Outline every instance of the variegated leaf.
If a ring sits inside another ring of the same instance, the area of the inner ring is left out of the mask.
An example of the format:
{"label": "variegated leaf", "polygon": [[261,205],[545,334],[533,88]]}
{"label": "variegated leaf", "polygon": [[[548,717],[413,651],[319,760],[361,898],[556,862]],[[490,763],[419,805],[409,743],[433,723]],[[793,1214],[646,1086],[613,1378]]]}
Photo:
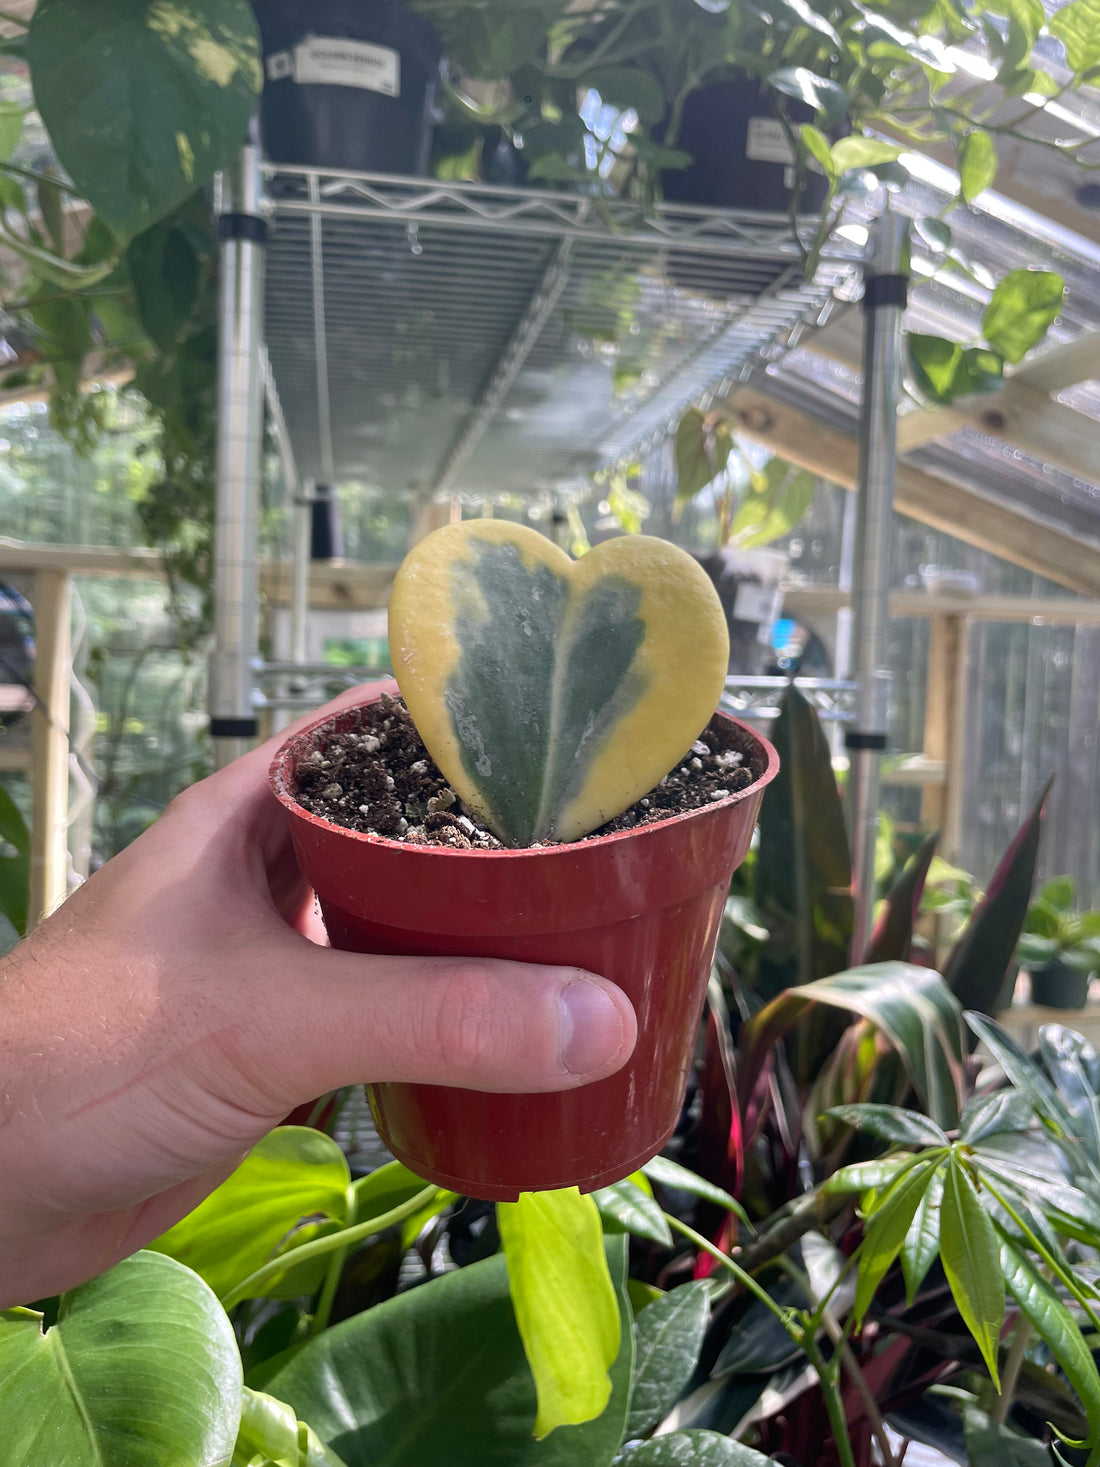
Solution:
{"label": "variegated leaf", "polygon": [[456,792],[506,843],[523,847],[549,838],[574,841],[609,820],[647,793],[685,754],[713,714],[722,690],[728,658],[727,630],[718,597],[706,575],[689,555],[665,541],[640,535],[605,542],[575,563],[551,541],[527,527],[486,519],[443,527],[412,549],[395,579],[389,610],[389,643],[399,686],[425,744]]}

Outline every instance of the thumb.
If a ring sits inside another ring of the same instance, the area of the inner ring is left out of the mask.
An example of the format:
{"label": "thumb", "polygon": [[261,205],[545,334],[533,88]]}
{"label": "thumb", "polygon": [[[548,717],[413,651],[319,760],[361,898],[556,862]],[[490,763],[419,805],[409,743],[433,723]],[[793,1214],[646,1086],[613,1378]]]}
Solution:
{"label": "thumb", "polygon": [[540,1092],[570,1089],[615,1073],[635,1048],[635,1013],[626,995],[609,981],[575,968],[535,966],[500,960],[420,958],[360,955],[321,948],[288,931],[286,949],[268,967],[255,1035],[271,1068],[293,1091],[282,1098],[297,1104],[338,1087],[361,1082],[411,1081],[497,1092]]}

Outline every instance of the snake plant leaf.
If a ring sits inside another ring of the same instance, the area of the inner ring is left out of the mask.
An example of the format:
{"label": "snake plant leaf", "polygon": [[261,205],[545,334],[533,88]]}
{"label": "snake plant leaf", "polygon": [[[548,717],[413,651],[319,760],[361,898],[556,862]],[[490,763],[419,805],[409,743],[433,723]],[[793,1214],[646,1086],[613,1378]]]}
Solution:
{"label": "snake plant leaf", "polygon": [[464,802],[509,846],[577,840],[626,809],[654,786],[683,757],[713,714],[723,690],[729,641],[721,605],[708,577],[690,556],[662,539],[638,536],[608,541],[574,562],[551,541],[527,527],[499,521],[472,521],[438,529],[409,552],[395,580],[389,608],[389,639],[397,680],[413,719],[432,757]]}

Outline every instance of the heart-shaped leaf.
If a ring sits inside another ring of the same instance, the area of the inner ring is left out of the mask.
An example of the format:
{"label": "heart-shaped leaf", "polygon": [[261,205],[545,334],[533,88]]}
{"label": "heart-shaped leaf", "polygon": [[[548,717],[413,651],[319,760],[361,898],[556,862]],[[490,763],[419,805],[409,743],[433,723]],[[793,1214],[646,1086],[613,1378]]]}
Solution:
{"label": "heart-shaped leaf", "polygon": [[167,1257],[144,1251],[61,1298],[57,1323],[43,1333],[40,1316],[24,1309],[0,1315],[0,1419],[3,1423],[0,1461],[37,1467],[83,1467],[101,1463],[116,1467],[148,1467],[152,1463],[187,1463],[191,1467],[229,1467],[241,1413],[241,1361],[230,1322],[211,1291],[194,1273]]}
{"label": "heart-shaped leaf", "polygon": [[690,555],[663,540],[638,535],[604,542],[577,562],[529,527],[485,519],[441,528],[419,543],[406,558],[394,582],[389,611],[389,641],[400,689],[427,748],[458,794],[507,844],[525,846],[547,839],[576,840],[614,817],[648,792],[684,755],[714,712],[723,688],[729,652],[724,613],[710,580]]}

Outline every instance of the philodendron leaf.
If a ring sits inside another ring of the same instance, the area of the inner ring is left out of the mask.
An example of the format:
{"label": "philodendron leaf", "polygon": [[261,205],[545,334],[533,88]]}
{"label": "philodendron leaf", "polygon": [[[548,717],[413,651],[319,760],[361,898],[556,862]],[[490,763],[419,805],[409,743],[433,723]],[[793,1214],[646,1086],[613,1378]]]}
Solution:
{"label": "philodendron leaf", "polygon": [[428,750],[457,793],[508,845],[527,846],[546,839],[577,840],[642,798],[682,757],[712,716],[723,688],[728,658],[727,626],[717,593],[697,562],[667,541],[641,536],[610,540],[574,562],[548,539],[525,526],[483,519],[442,527],[409,552],[394,581],[389,610],[389,640],[399,687]]}
{"label": "philodendron leaf", "polygon": [[[157,1251],[169,1255],[201,1275],[220,1297],[276,1256],[282,1243],[304,1219],[320,1217],[345,1223],[350,1175],[342,1151],[331,1138],[311,1128],[283,1126],[262,1139],[236,1171],[191,1213],[150,1246]],[[321,1258],[308,1277],[295,1279],[295,1293],[307,1293],[316,1287],[328,1261]],[[265,1285],[264,1294],[275,1294],[277,1290]]]}
{"label": "philodendron leaf", "polygon": [[612,1398],[600,1417],[581,1426],[562,1427],[540,1442],[533,1435],[536,1407],[535,1389],[515,1321],[505,1261],[501,1254],[443,1275],[334,1326],[317,1336],[265,1385],[270,1394],[286,1402],[349,1467],[575,1467],[608,1467],[623,1438],[633,1358],[633,1325],[624,1287],[627,1239],[621,1236],[606,1241],[605,1251],[620,1300],[620,1345],[612,1372]]}
{"label": "philodendron leaf", "polygon": [[58,157],[80,193],[115,230],[126,237],[146,228],[202,187],[218,168],[229,165],[242,143],[263,81],[256,24],[247,0],[95,0],[39,0],[28,33],[28,54],[36,103]]}
{"label": "philodendron leaf", "polygon": [[61,1297],[57,1323],[43,1332],[41,1316],[25,1309],[0,1315],[0,1459],[13,1467],[150,1467],[150,1463],[186,1463],[190,1467],[229,1467],[241,1410],[241,1361],[230,1322],[213,1294],[197,1275],[169,1258],[144,1251]]}
{"label": "philodendron leaf", "polygon": [[720,1433],[698,1429],[685,1429],[658,1437],[626,1452],[622,1458],[622,1467],[681,1467],[765,1467],[774,1460]]}
{"label": "philodendron leaf", "polygon": [[498,1203],[497,1216],[518,1327],[535,1382],[539,1404],[534,1433],[540,1440],[558,1427],[582,1424],[600,1415],[611,1397],[610,1369],[619,1352],[620,1320],[615,1291],[605,1257],[599,1213],[592,1198],[570,1189],[521,1194],[516,1203]]}
{"label": "philodendron leaf", "polygon": [[231,1467],[346,1467],[341,1458],[333,1451],[322,1444],[308,1424],[299,1422],[292,1408],[270,1396],[245,1388],[243,1392],[240,1429]]}

